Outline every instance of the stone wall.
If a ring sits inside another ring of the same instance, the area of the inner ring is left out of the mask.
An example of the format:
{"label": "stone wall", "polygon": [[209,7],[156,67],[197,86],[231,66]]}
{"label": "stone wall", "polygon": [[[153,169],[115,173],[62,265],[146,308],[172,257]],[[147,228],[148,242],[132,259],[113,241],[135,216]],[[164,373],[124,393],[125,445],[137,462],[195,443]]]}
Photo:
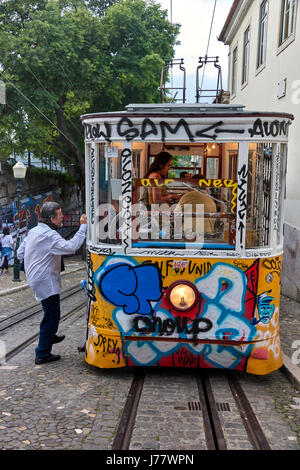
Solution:
{"label": "stone wall", "polygon": [[[29,167],[27,170],[26,177],[22,186],[22,197],[33,196],[50,191],[55,191],[57,195],[57,198],[61,204],[64,212],[76,212],[80,205],[79,198],[79,191],[77,186],[71,183],[69,179],[63,174],[47,170],[42,170],[35,167]],[[16,183],[11,166],[2,162],[0,174],[0,205],[3,206],[11,205],[16,196]]]}
{"label": "stone wall", "polygon": [[286,296],[300,302],[300,230],[290,225],[285,223],[284,228],[284,251],[282,272],[281,285],[281,293]]}

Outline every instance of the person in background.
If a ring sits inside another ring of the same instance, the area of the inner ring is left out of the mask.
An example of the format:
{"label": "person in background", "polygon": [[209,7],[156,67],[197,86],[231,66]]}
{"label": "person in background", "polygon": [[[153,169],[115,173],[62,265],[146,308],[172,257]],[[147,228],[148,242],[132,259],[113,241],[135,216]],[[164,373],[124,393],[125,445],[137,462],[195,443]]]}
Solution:
{"label": "person in background", "polygon": [[19,270],[22,271],[24,271],[24,264],[25,250],[27,235],[27,233],[24,238],[17,251],[17,257],[20,262]]}
{"label": "person in background", "polygon": [[186,178],[186,179],[191,178],[191,176],[187,171],[183,171],[180,173],[180,177],[181,179]]}
{"label": "person in background", "polygon": [[8,226],[7,226],[3,228],[3,231],[2,235],[0,239],[2,247],[2,251],[1,253],[2,259],[2,263],[0,271],[0,275],[4,274],[5,275],[9,274],[8,273],[8,265],[9,261],[11,258],[13,253],[14,243],[12,236],[10,234],[10,230]]}
{"label": "person in background", "polygon": [[[63,217],[62,209],[58,203],[51,201],[43,204],[40,214],[40,219],[38,225],[30,230],[26,238],[24,264],[27,281],[34,292],[36,299],[42,303],[44,314],[40,327],[39,343],[35,351],[35,363],[40,364],[60,360],[60,355],[51,354],[52,345],[60,342],[66,337],[63,335],[56,335],[60,319],[60,304],[61,282],[60,274],[61,268],[61,259],[62,255],[74,254],[78,250],[85,240],[87,228],[87,218],[84,213],[80,219],[80,228],[70,240],[66,240],[60,236],[57,230],[62,225]],[[19,254],[21,257],[21,249]]]}

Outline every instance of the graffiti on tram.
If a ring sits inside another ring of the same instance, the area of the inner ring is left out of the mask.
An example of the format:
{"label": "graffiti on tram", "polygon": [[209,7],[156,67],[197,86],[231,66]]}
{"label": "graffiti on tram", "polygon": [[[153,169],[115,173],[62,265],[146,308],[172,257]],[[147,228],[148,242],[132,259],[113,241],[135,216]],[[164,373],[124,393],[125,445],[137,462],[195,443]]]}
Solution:
{"label": "graffiti on tram", "polygon": [[[212,367],[241,370],[245,371],[261,362],[270,359],[275,362],[280,360],[280,348],[278,330],[279,298],[279,276],[273,276],[281,262],[279,258],[260,260],[197,260],[172,260],[164,258],[141,260],[122,256],[100,257],[90,253],[90,258],[93,262],[93,287],[94,299],[90,306],[90,323],[87,353],[87,361],[97,365],[98,360],[107,361],[107,367],[118,367],[122,365]],[[166,297],[166,291],[173,282],[182,279],[192,282],[199,294],[199,302],[189,311],[179,312],[170,306]]]}

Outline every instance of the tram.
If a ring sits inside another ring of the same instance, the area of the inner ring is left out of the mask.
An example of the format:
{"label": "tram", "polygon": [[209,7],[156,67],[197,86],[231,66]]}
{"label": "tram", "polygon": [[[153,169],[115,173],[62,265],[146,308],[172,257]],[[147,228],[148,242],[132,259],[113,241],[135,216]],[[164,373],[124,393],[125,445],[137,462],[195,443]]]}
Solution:
{"label": "tram", "polygon": [[291,114],[247,111],[243,106],[228,104],[164,104],[129,104],[124,111],[83,115],[81,119],[85,130],[86,181],[86,211],[88,215],[87,254],[88,282],[88,323],[85,356],[87,363],[102,368],[138,366],[211,368],[231,369],[262,375],[278,369],[282,364],[279,330],[280,281],[283,247],[283,209],[287,158],[288,130],[294,118]]}

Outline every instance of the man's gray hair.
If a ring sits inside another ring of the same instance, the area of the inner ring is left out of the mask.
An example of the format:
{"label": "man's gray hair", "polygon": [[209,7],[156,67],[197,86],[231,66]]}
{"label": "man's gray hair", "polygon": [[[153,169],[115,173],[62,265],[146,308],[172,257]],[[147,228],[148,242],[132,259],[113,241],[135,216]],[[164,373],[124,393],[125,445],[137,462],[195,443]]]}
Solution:
{"label": "man's gray hair", "polygon": [[40,219],[41,221],[44,220],[50,221],[51,217],[54,217],[54,219],[57,215],[57,210],[61,209],[61,207],[57,202],[51,201],[50,202],[46,202],[42,205],[40,215]]}

